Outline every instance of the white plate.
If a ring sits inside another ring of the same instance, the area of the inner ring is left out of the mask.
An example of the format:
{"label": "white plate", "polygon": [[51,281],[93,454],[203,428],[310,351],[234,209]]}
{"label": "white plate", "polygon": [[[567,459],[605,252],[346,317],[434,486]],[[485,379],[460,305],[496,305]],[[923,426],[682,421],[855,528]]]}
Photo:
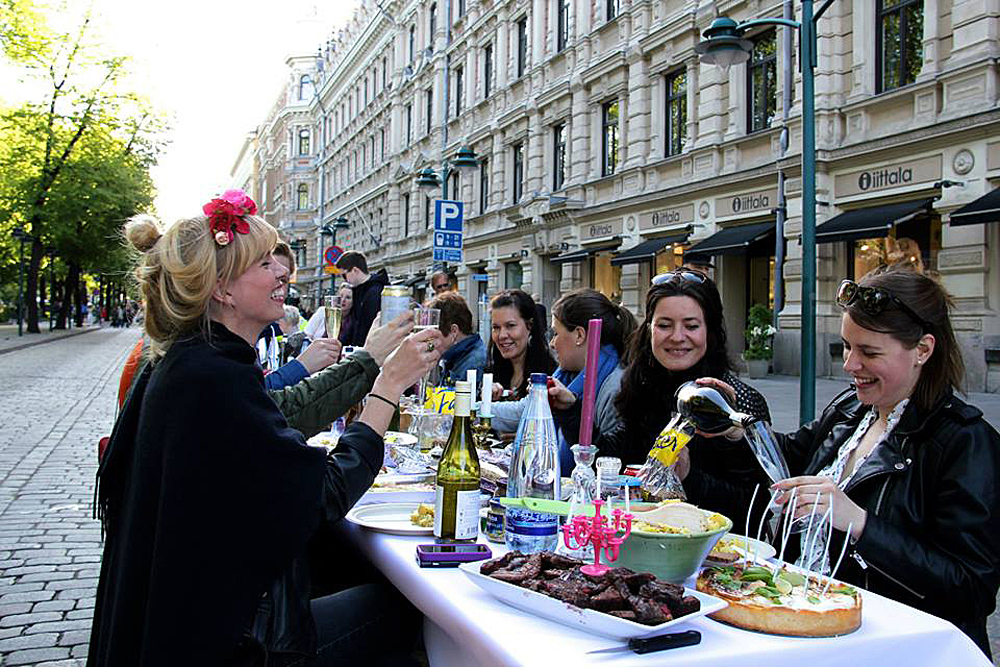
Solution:
{"label": "white plate", "polygon": [[386,431],[384,437],[384,442],[387,444],[409,446],[417,445],[418,440],[416,436],[405,432]]}
{"label": "white plate", "polygon": [[412,502],[394,502],[356,506],[346,515],[346,519],[360,526],[384,533],[400,535],[433,535],[433,529],[414,525],[410,520],[410,516],[417,508],[420,503]]}
{"label": "white plate", "polygon": [[704,565],[730,565],[748,560],[756,553],[756,561],[766,561],[776,556],[776,549],[771,545],[765,542],[731,533],[728,533],[719,540],[719,545],[725,541],[736,540],[737,546],[742,548],[746,554],[734,562],[716,561],[709,556],[704,560]]}
{"label": "white plate", "polygon": [[716,597],[685,587],[685,594],[695,596],[701,603],[701,610],[655,626],[646,625],[590,609],[581,609],[552,597],[480,574],[481,562],[464,563],[459,567],[473,582],[495,598],[517,608],[565,625],[594,634],[610,638],[624,640],[659,635],[671,627],[720,610],[727,606],[726,602]]}

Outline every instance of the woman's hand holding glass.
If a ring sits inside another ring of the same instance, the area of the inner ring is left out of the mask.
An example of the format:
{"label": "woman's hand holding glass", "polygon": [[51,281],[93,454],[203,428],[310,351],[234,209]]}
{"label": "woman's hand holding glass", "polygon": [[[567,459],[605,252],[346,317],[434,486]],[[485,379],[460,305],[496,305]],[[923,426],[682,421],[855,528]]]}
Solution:
{"label": "woman's hand holding glass", "polygon": [[784,505],[790,500],[795,489],[795,508],[793,519],[808,518],[812,513],[821,518],[832,506],[831,517],[834,528],[841,531],[851,530],[851,539],[855,541],[861,537],[867,518],[867,512],[852,501],[840,487],[830,478],[819,476],[798,476],[779,481],[770,487],[775,494],[772,500],[779,505]]}
{"label": "woman's hand holding glass", "polygon": [[382,326],[381,321],[381,313],[376,316],[365,342],[364,349],[370,354],[377,365],[382,366],[391,353],[398,348],[403,339],[413,330],[413,312],[408,310],[392,321]]}
{"label": "woman's hand holding glass", "polygon": [[297,359],[305,368],[310,375],[329,366],[334,363],[339,359],[342,347],[340,341],[334,338],[320,338],[313,341],[297,358]]}

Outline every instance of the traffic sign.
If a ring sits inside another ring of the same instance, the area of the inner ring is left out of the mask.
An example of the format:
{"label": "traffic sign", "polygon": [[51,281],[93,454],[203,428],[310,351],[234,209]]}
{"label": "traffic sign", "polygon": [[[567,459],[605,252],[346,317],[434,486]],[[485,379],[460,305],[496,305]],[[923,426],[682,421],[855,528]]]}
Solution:
{"label": "traffic sign", "polygon": [[442,262],[461,263],[463,256],[463,229],[464,203],[460,201],[442,200],[435,200],[434,232],[433,245],[433,261]]}
{"label": "traffic sign", "polygon": [[340,246],[334,245],[326,248],[324,252],[324,260],[327,265],[335,265],[339,258],[344,254],[344,250]]}

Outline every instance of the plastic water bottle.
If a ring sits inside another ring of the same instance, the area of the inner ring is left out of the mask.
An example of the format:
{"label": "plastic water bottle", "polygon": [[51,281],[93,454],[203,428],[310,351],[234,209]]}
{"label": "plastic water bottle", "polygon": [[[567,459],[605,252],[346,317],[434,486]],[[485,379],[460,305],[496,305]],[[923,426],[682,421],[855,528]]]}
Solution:
{"label": "plastic water bottle", "polygon": [[[549,406],[547,391],[547,374],[535,373],[530,376],[530,393],[520,421],[512,452],[508,483],[508,498],[530,497],[554,500],[560,500],[560,486],[559,447],[554,423]],[[534,512],[521,508],[507,508],[505,536],[508,548],[526,553],[555,549],[558,541],[559,516],[551,514]]]}

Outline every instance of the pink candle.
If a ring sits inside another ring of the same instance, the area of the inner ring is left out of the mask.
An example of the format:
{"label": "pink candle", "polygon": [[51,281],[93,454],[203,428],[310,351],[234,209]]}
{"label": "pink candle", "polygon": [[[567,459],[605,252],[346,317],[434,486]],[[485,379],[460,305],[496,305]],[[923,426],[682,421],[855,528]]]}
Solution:
{"label": "pink candle", "polygon": [[594,409],[596,394],[597,369],[599,357],[602,323],[602,319],[590,319],[588,325],[587,354],[585,368],[585,377],[579,439],[579,444],[590,445],[592,440]]}

